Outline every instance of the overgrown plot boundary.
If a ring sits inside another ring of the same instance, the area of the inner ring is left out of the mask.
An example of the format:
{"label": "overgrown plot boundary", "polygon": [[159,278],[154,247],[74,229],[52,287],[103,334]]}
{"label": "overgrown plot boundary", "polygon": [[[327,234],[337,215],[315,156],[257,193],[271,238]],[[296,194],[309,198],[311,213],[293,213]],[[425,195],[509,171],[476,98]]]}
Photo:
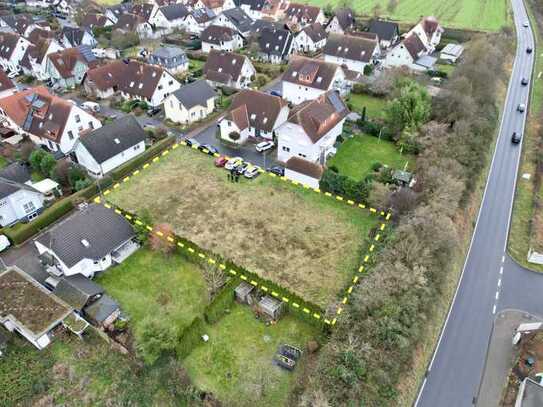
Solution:
{"label": "overgrown plot boundary", "polygon": [[[263,278],[227,260],[221,261],[219,256],[208,252],[189,240],[176,235],[166,235],[155,227],[145,223],[135,215],[107,201],[99,196],[94,199],[95,202],[101,204],[127,219],[130,223],[146,229],[146,231],[166,240],[200,261],[218,265],[222,270],[226,270],[232,276],[241,279],[283,301],[290,308],[301,313],[315,321],[319,321],[326,325],[333,326],[337,323],[337,319],[343,311],[355,287],[360,282],[360,276],[367,272],[368,264],[383,235],[391,216],[391,212],[386,212],[349,199],[313,188],[285,177],[280,177],[273,173],[259,169],[259,172],[273,177],[277,177],[284,181],[304,189],[308,189],[340,202],[366,210],[375,215],[384,218],[364,255],[361,263],[344,293],[343,297],[332,318],[326,318],[324,309],[292,293],[287,289],[274,282]],[[107,190],[102,193],[104,197],[127,182],[133,177],[138,176],[142,172],[180,146],[191,148],[211,157],[206,149],[200,150],[195,145],[189,146],[183,141],[165,150],[159,155],[147,162]],[[213,157],[221,156],[216,153]]]}

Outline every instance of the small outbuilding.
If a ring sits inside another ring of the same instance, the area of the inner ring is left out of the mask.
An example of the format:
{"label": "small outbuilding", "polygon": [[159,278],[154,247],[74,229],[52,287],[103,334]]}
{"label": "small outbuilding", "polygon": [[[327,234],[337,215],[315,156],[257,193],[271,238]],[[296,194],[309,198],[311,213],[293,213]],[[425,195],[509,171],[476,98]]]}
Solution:
{"label": "small outbuilding", "polygon": [[464,47],[462,46],[463,45],[450,43],[445,46],[442,50],[440,54],[440,59],[443,60],[448,61],[452,63],[456,63],[459,58],[460,58],[464,51]]}
{"label": "small outbuilding", "polygon": [[277,320],[281,315],[283,308],[283,302],[270,296],[264,296],[258,304],[260,311],[274,320]]}
{"label": "small outbuilding", "polygon": [[255,287],[243,281],[235,288],[235,299],[241,303],[252,304],[253,300],[253,298],[251,294],[253,291]]}

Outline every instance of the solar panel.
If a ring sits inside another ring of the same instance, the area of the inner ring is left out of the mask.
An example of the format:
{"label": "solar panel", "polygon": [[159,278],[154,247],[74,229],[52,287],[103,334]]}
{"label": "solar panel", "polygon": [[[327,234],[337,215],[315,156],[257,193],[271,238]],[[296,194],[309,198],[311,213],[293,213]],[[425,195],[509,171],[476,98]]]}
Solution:
{"label": "solar panel", "polygon": [[328,96],[328,98],[330,102],[336,111],[341,111],[344,109],[344,105],[338,94],[335,92],[331,92]]}
{"label": "solar panel", "polygon": [[95,60],[96,60],[96,58],[92,51],[92,50],[89,46],[85,45],[82,45],[78,47],[78,48],[81,53],[86,60],[87,62],[91,62]]}

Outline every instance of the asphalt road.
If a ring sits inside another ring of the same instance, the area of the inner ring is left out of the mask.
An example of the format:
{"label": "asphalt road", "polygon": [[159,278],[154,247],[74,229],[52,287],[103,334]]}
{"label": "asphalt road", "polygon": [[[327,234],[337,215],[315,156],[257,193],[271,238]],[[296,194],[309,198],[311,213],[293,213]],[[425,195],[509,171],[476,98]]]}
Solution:
{"label": "asphalt road", "polygon": [[520,85],[522,77],[530,78],[533,67],[534,54],[528,54],[525,48],[535,46],[531,28],[522,26],[528,19],[522,0],[511,0],[517,32],[517,48],[515,61],[507,95],[502,122],[492,163],[476,226],[457,291],[434,355],[428,369],[415,405],[419,407],[452,406],[464,407],[476,404],[478,390],[483,370],[489,339],[496,313],[505,308],[521,309],[537,315],[543,315],[543,276],[528,271],[517,265],[506,253],[507,242],[511,212],[514,197],[521,146],[511,144],[512,132],[524,133],[525,115],[516,111],[519,103],[528,104],[529,87]]}

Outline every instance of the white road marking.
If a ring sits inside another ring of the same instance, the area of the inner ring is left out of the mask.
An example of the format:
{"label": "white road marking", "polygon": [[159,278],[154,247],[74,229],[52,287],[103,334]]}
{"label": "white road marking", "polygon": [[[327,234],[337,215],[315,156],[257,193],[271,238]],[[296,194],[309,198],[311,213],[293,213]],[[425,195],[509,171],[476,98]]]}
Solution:
{"label": "white road marking", "polygon": [[498,287],[502,286],[501,285],[501,277],[498,281]]}
{"label": "white road marking", "polygon": [[505,259],[505,256],[502,256],[502,261],[500,262],[504,263]]}
{"label": "white road marking", "polygon": [[495,299],[498,300],[499,296],[499,291],[496,291]]}
{"label": "white road marking", "polygon": [[496,312],[496,305],[494,304],[492,312],[492,314],[495,314]]}
{"label": "white road marking", "polygon": [[503,266],[501,266],[500,269],[499,273],[500,273],[501,276],[503,273]]}

